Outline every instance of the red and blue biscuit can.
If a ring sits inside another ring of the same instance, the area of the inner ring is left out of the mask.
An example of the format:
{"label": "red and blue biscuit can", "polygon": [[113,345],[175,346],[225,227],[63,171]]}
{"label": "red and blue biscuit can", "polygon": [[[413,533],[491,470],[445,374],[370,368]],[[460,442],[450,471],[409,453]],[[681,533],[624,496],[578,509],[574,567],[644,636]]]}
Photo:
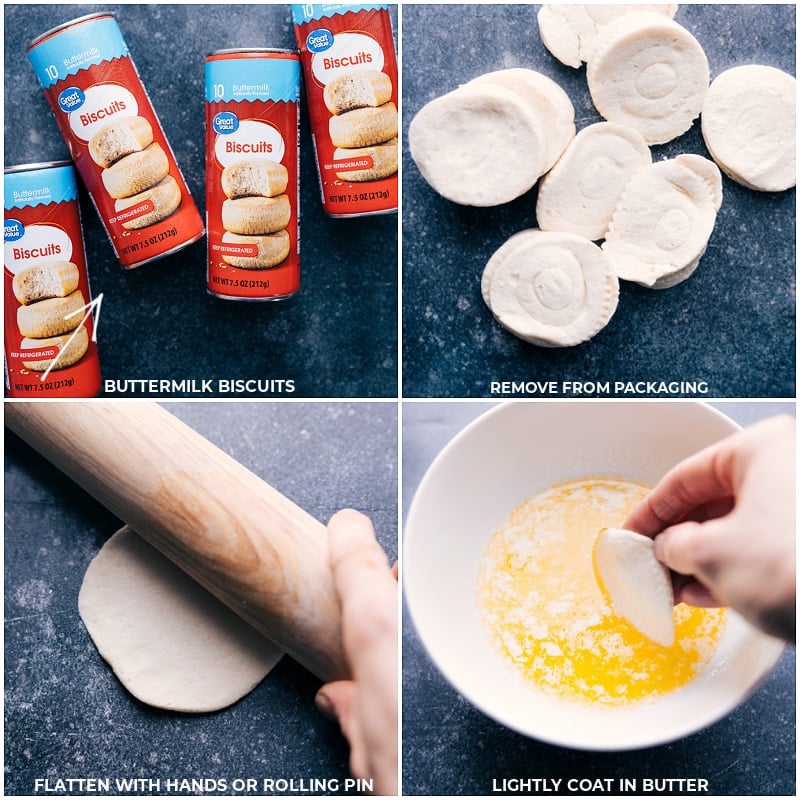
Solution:
{"label": "red and blue biscuit can", "polygon": [[111,13],[97,13],[68,22],[38,37],[28,48],[28,55],[78,171],[99,213],[121,266],[131,268],[168,255],[198,240],[205,232],[201,218],[139,76],[117,22]]}
{"label": "red and blue biscuit can", "polygon": [[205,57],[206,104],[206,214],[208,250],[207,290],[219,298],[241,300],[279,300],[289,297],[299,289],[299,114],[300,62],[294,51],[270,49],[219,50]]}
{"label": "red and blue biscuit can", "polygon": [[100,392],[101,380],[80,216],[75,170],[70,162],[51,162],[7,168],[4,177],[4,338],[7,394],[11,397],[73,398],[94,396]]}
{"label": "red and blue biscuit can", "polygon": [[395,212],[398,206],[398,72],[388,4],[292,4],[294,27],[303,68],[305,90],[320,181],[323,210],[333,217],[346,217]]}

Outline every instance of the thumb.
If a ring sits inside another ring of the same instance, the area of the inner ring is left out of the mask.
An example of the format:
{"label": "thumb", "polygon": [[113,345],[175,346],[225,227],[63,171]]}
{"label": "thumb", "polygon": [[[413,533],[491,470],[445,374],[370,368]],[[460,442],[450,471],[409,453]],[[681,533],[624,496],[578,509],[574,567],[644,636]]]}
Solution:
{"label": "thumb", "polygon": [[350,745],[350,762],[351,772],[357,777],[368,777],[368,771],[364,741],[356,706],[356,684],[351,681],[336,681],[323,685],[319,690],[315,698],[315,703],[319,711],[328,718],[337,720],[342,731]]}

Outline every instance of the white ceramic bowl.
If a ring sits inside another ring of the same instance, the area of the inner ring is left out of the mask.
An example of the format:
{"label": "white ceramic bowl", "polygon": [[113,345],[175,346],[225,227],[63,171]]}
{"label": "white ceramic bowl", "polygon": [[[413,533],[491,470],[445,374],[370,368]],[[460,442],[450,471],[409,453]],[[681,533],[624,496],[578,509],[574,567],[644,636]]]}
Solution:
{"label": "white ceramic bowl", "polygon": [[599,704],[570,702],[538,692],[495,652],[478,619],[475,596],[478,567],[490,536],[522,500],[555,483],[573,478],[602,475],[626,477],[653,484],[677,461],[738,429],[737,424],[705,404],[692,402],[510,402],[496,407],[468,426],[444,448],[425,475],[414,498],[406,523],[403,570],[407,604],[421,640],[441,672],[462,695],[497,722],[531,737],[568,747],[596,750],[627,750],[669,742],[703,728],[730,712],[750,694],[775,665],[785,645],[765,635],[731,612],[715,659],[693,683],[654,701],[610,709]]}

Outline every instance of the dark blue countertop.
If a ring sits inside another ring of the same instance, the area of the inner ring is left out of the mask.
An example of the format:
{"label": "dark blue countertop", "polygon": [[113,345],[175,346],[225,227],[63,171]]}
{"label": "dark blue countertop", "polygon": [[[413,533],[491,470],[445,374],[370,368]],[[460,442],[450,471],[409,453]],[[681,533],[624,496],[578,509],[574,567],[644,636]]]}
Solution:
{"label": "dark blue countertop", "polygon": [[[490,256],[511,234],[535,226],[536,189],[506,205],[493,208],[464,208],[441,198],[425,183],[405,147],[403,167],[403,387],[405,397],[491,397],[491,381],[608,381],[612,382],[617,381],[707,381],[709,397],[795,397],[795,191],[758,194],[723,177],[724,200],[708,248],[692,278],[672,289],[656,291],[622,281],[619,308],[608,326],[589,342],[574,348],[549,350],[527,344],[499,327],[484,304],[480,292],[481,273]],[[418,110],[430,100],[483,73],[504,68],[525,67],[540,71],[562,85],[574,103],[578,129],[601,120],[586,89],[585,66],[578,70],[562,65],[542,46],[536,19],[537,5],[434,5],[412,3],[403,7],[403,133]],[[795,73],[795,5],[714,5],[679,5],[675,18],[697,38],[707,54],[712,79],[725,69],[739,64],[762,63]],[[697,120],[691,130],[671,143],[653,148],[654,161],[688,152],[708,157]],[[526,396],[543,396],[541,390],[531,387]],[[636,396],[657,396],[646,387]],[[692,391],[670,393],[692,397]]]}
{"label": "dark blue countertop", "polygon": [[[404,607],[403,640],[403,793],[407,795],[493,795],[493,782],[509,778],[547,779],[550,790],[522,794],[554,795],[552,779],[562,778],[561,794],[565,794],[568,779],[613,779],[613,787],[623,778],[650,778],[707,778],[710,795],[790,795],[795,793],[796,687],[796,650],[788,649],[772,674],[744,704],[711,727],[669,745],[622,753],[595,753],[562,748],[532,740],[505,728],[482,714],[452,688],[429,658]],[[403,414],[403,511],[405,517],[418,484],[441,448],[468,423],[492,406],[486,403],[420,403],[405,403]],[[716,407],[743,426],[776,413],[794,413],[794,403],[717,403]],[[671,791],[655,793],[682,795],[676,783]],[[602,794],[619,794],[615,789]]]}
{"label": "dark blue countertop", "polygon": [[[146,707],[127,693],[97,652],[78,614],[77,596],[86,567],[105,541],[121,526],[118,520],[11,433],[7,433],[5,463],[5,795],[34,795],[34,779],[78,778],[227,779],[228,791],[208,790],[199,794],[229,794],[234,778],[281,779],[300,781],[338,781],[341,794],[348,771],[348,749],[336,723],[323,719],[312,702],[321,682],[287,656],[251,694],[229,708],[213,714],[174,714]],[[380,541],[392,561],[397,558],[397,411],[394,403],[264,403],[170,403],[166,408],[324,523],[339,508],[353,506],[372,517]]]}
{"label": "dark blue countertop", "polygon": [[[279,303],[245,303],[220,300],[205,293],[206,238],[165,259],[126,272],[118,264],[94,209],[83,192],[82,214],[92,294],[104,296],[98,343],[104,379],[267,379],[295,381],[294,397],[393,397],[397,395],[397,214],[348,219],[330,219],[322,212],[305,100],[301,104],[301,289],[294,297]],[[288,4],[222,5],[165,4],[59,5],[6,4],[5,13],[5,166],[70,158],[26,54],[27,45],[46,30],[95,11],[114,11],[135,63],[200,211],[204,214],[204,57],[213,50],[240,47],[297,48]],[[233,396],[281,395],[276,392],[233,392]],[[114,396],[148,396],[147,392],[116,391]],[[193,396],[191,391],[178,391],[164,396]]]}

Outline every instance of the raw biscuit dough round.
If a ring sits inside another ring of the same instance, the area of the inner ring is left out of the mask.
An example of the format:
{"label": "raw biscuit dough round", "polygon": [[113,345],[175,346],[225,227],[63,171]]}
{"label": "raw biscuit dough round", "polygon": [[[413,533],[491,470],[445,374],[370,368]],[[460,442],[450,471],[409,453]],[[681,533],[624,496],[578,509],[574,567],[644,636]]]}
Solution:
{"label": "raw biscuit dough round", "polygon": [[594,562],[600,582],[610,598],[615,611],[638,630],[652,640],[666,647],[673,645],[675,636],[673,612],[674,598],[669,569],[655,558],[653,539],[628,530],[608,528],[600,532],[593,550]]}
{"label": "raw biscuit dough round", "polygon": [[544,171],[548,152],[545,132],[537,116],[517,93],[497,85],[473,83],[459,88],[427,103],[412,120],[409,127],[408,140],[411,155],[424,178],[440,195],[459,204],[482,207],[499,205],[510,201],[530,190]]}
{"label": "raw biscuit dough round", "polygon": [[651,153],[641,134],[629,127],[606,122],[589,125],[578,133],[554,167],[544,176],[539,185],[536,210],[537,221],[541,230],[558,231],[580,235],[592,240],[604,238],[620,195],[633,173],[651,163]]}
{"label": "raw biscuit dough round", "polygon": [[481,287],[483,299],[498,322],[513,334],[530,343],[545,347],[564,347],[577,345],[589,339],[607,325],[618,304],[619,283],[611,265],[600,248],[590,241],[574,234],[554,233],[531,229],[514,235],[492,255],[483,273]]}
{"label": "raw biscuit dough round", "polygon": [[678,5],[668,4],[628,4],[598,5],[544,4],[539,11],[537,17],[541,39],[547,49],[562,63],[577,68],[590,59],[595,37],[602,26],[624,14],[644,10],[665,15],[670,18],[674,16]]}
{"label": "raw biscuit dough round", "polygon": [[700,113],[709,83],[709,65],[703,49],[694,37],[683,27],[667,17],[649,12],[636,12],[619,17],[601,28],[596,38],[592,55],[587,64],[587,80],[592,99],[598,111],[606,120],[623,124],[638,130],[649,144],[662,144],[676,138],[689,129]]}
{"label": "raw biscuit dough round", "polygon": [[750,64],[726,70],[715,78],[706,95],[701,114],[701,129],[706,146],[719,167],[736,182],[758,191],[782,191],[796,185],[796,81],[794,77],[773,67]]}
{"label": "raw biscuit dough round", "polygon": [[692,274],[705,250],[712,232],[722,197],[721,176],[713,162],[693,154],[684,154],[673,159],[657,162],[636,172],[625,187],[612,217],[602,249],[608,255],[619,278],[636,282],[646,287],[657,289],[668,288],[686,279]]}
{"label": "raw biscuit dough round", "polygon": [[219,710],[239,700],[255,687],[277,663],[283,652],[262,636],[126,526],[109,539],[88,567],[78,598],[79,612],[98,650],[128,691],[143,703],[168,710],[198,713]]}
{"label": "raw biscuit dough round", "polygon": [[554,165],[576,134],[574,107],[566,92],[554,81],[542,74],[533,70],[524,68],[512,68],[483,74],[464,85],[480,85],[486,83],[503,87],[515,92],[529,105],[531,109],[541,120],[547,140],[547,153],[543,173]]}

